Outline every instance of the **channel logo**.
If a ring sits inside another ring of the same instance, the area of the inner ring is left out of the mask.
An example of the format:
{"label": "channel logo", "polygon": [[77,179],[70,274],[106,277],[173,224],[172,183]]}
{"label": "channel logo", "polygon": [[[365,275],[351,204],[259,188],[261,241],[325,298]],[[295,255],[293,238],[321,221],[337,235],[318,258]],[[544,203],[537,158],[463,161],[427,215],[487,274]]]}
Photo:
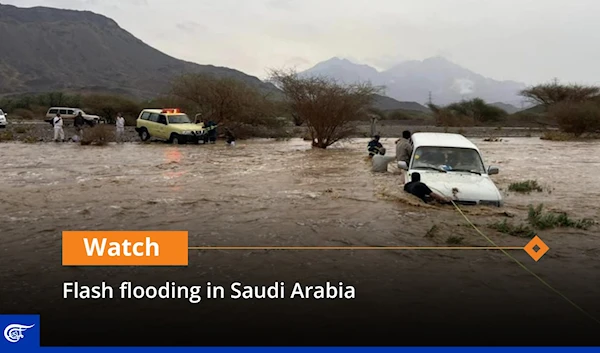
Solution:
{"label": "channel logo", "polygon": [[40,345],[40,320],[39,315],[0,315],[0,329],[3,334],[0,338],[0,352],[11,352],[24,351],[25,349],[38,348]]}

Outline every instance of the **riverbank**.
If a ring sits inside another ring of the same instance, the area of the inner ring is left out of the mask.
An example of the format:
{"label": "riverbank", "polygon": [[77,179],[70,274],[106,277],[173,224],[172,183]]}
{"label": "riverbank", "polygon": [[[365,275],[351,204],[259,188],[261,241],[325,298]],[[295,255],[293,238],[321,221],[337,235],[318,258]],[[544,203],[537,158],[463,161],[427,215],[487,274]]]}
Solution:
{"label": "riverbank", "polygon": [[[442,132],[459,133],[469,137],[494,138],[523,137],[541,137],[549,131],[557,131],[552,128],[516,127],[454,127],[450,128],[433,126],[403,124],[402,122],[385,121],[377,124],[377,132],[383,137],[395,138],[401,136],[404,129],[413,132]],[[31,122],[24,121],[11,123],[5,128],[0,130],[0,142],[16,141],[28,143],[47,142],[53,142],[53,130],[51,125],[47,123]],[[244,129],[239,138],[277,138],[281,139],[292,138],[304,138],[307,134],[307,129],[303,127],[288,127],[276,129],[259,128]],[[361,124],[357,126],[356,132],[350,137],[357,138],[370,137],[371,124]],[[125,142],[139,142],[140,139],[133,126],[126,126],[124,138]],[[66,126],[64,130],[67,141],[76,134],[75,129],[71,126]]]}

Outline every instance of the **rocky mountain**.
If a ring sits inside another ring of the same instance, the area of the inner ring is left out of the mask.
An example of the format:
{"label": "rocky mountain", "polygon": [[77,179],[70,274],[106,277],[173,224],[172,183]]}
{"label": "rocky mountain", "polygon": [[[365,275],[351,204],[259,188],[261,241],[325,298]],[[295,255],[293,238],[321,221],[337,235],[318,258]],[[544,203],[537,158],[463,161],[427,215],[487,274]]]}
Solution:
{"label": "rocky mountain", "polygon": [[402,102],[386,96],[379,95],[375,95],[372,105],[375,108],[380,110],[384,112],[389,111],[401,110],[406,111],[412,111],[424,113],[430,113],[430,109],[416,102]]}
{"label": "rocky mountain", "polygon": [[174,58],[151,47],[123,29],[112,19],[87,11],[74,11],[42,7],[22,8],[6,5],[0,5],[0,43],[2,43],[2,55],[0,55],[0,95],[52,91],[109,91],[117,93],[125,93],[139,97],[149,98],[164,92],[173,78],[184,73],[199,72],[212,74],[222,77],[231,77],[239,79],[267,91],[278,91],[273,85],[263,82],[257,78],[229,68],[195,64]]}
{"label": "rocky mountain", "polygon": [[499,81],[482,76],[441,57],[434,57],[420,61],[409,61],[403,62],[385,71],[379,71],[367,65],[359,65],[346,59],[334,58],[318,64],[312,68],[305,71],[301,75],[321,75],[331,77],[342,82],[350,83],[358,81],[369,81],[378,86],[385,86],[385,95],[400,101],[412,101],[423,103],[428,102],[430,95],[432,100],[435,104],[442,105],[465,99],[478,97],[490,102],[500,102],[519,106],[522,99],[517,93],[525,88],[525,84],[512,81]]}

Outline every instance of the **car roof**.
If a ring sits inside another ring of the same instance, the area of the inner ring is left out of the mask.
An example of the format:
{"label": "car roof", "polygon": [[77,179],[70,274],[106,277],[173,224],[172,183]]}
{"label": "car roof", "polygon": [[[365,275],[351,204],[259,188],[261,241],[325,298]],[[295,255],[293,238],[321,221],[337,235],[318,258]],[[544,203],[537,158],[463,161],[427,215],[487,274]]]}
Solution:
{"label": "car roof", "polygon": [[141,112],[146,112],[159,114],[166,115],[187,115],[183,112],[165,113],[164,114],[163,109],[145,109]]}
{"label": "car roof", "polygon": [[413,144],[415,149],[422,146],[441,147],[468,148],[478,150],[477,146],[468,139],[462,135],[458,134],[450,133],[414,133],[411,137]]}

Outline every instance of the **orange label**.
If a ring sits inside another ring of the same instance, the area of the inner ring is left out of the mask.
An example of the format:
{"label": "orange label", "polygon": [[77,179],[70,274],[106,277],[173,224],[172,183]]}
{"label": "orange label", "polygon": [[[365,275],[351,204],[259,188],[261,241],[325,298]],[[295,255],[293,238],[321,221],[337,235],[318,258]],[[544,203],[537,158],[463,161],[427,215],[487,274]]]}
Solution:
{"label": "orange label", "polygon": [[188,231],[63,231],[62,238],[62,256],[63,266],[188,266]]}

